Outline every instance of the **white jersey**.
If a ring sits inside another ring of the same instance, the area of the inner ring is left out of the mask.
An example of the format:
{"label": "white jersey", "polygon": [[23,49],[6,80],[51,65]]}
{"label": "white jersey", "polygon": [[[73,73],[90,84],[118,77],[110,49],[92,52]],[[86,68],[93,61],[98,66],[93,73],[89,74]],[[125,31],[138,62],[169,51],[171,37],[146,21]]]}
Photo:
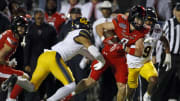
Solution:
{"label": "white jersey", "polygon": [[[83,30],[81,29],[77,29],[79,30],[75,30],[68,33],[68,34],[63,41],[60,42],[53,46],[52,47],[51,49],[54,51],[58,52],[61,56],[64,61],[68,61],[69,60],[73,57],[78,54],[80,54],[85,50],[87,51],[87,49],[85,49],[85,47],[81,44],[75,41],[74,38],[80,35],[79,33],[81,33],[79,32]],[[88,54],[85,55],[91,55],[87,52]]]}
{"label": "white jersey", "polygon": [[[129,54],[127,54],[127,63],[129,68],[139,68],[143,66],[144,64],[145,63],[151,60],[152,58],[152,51],[156,45],[158,40],[159,40],[162,35],[162,29],[161,29],[159,24],[155,24],[153,31],[151,34],[147,34],[145,37],[144,42],[144,47],[143,56],[139,57],[134,56]],[[135,48],[135,45],[134,45],[132,46],[131,47],[131,48]]]}

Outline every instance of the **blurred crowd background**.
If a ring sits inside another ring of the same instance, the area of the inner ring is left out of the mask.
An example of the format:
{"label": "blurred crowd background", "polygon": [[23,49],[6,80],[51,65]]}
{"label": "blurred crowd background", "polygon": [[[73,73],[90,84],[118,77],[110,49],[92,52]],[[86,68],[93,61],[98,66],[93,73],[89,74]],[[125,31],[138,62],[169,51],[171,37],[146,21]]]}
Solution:
{"label": "blurred crowd background", "polygon": [[[76,18],[81,16],[86,17],[91,21],[92,27],[97,23],[96,21],[101,18],[107,18],[113,17],[120,13],[127,13],[128,9],[135,5],[139,4],[145,7],[152,7],[156,10],[158,17],[158,23],[163,27],[164,23],[168,20],[174,16],[173,9],[174,5],[178,2],[180,2],[180,0],[109,0],[111,4],[107,3],[103,3],[104,0],[0,0],[0,33],[8,29],[11,19],[15,16],[23,16],[27,18],[29,23],[28,30],[25,37],[21,39],[22,41],[17,48],[16,52],[12,58],[16,58],[17,63],[16,69],[25,71],[27,73],[31,76],[35,68],[38,56],[42,53],[44,49],[49,49],[53,45],[59,41],[62,41],[69,31],[71,31],[72,20],[76,19]],[[115,81],[110,69],[110,67],[102,76],[96,85],[92,88],[76,96],[71,100],[75,101],[114,101],[117,90]],[[29,93],[25,91],[19,96],[18,101],[39,101],[50,96],[62,85],[50,74],[46,80],[44,81],[37,93]],[[85,65],[81,63],[82,56],[76,56],[71,60],[67,62],[71,69],[73,73],[77,83],[83,78],[88,77],[90,70],[89,66],[90,62]],[[140,86],[137,91],[134,101],[142,101],[142,96],[145,91],[146,86]],[[158,94],[166,92],[173,94],[170,97],[178,99],[177,97],[179,93],[176,92],[178,86],[177,82],[173,86],[172,91],[158,92],[157,96],[161,96],[164,94]],[[0,101],[5,101],[6,97],[8,96],[8,92],[0,92]],[[94,43],[97,47],[99,43],[95,41],[97,37],[94,37]],[[142,79],[141,81],[143,85],[146,85],[146,82]],[[161,57],[158,57],[159,63],[161,62]],[[157,68],[160,68],[159,65],[156,65]],[[176,81],[178,81],[176,78],[172,78]],[[166,73],[161,75],[167,75]],[[160,101],[159,99],[155,101]]]}

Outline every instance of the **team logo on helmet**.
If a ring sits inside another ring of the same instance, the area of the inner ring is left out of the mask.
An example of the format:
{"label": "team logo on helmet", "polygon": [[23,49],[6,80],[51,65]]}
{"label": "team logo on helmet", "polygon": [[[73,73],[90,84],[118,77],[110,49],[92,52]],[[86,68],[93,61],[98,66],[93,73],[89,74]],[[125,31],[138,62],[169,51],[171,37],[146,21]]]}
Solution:
{"label": "team logo on helmet", "polygon": [[72,28],[75,29],[85,29],[89,30],[91,26],[90,27],[90,22],[85,18],[84,17],[80,17],[72,21]]}
{"label": "team logo on helmet", "polygon": [[88,20],[85,18],[81,18],[80,21],[80,23],[84,24],[88,24]]}

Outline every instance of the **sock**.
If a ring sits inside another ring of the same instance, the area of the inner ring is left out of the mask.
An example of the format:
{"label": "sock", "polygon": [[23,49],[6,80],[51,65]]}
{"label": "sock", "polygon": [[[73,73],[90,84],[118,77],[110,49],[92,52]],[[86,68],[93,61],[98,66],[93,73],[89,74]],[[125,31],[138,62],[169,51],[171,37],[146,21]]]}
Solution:
{"label": "sock", "polygon": [[10,98],[15,99],[16,99],[17,96],[22,92],[23,88],[16,84],[13,89],[10,95]]}
{"label": "sock", "polygon": [[59,88],[56,92],[56,93],[52,95],[52,96],[47,99],[47,101],[56,101],[61,99],[67,96],[68,95],[73,91],[74,91],[76,85],[75,82],[73,82],[69,84],[64,86],[64,87]]}

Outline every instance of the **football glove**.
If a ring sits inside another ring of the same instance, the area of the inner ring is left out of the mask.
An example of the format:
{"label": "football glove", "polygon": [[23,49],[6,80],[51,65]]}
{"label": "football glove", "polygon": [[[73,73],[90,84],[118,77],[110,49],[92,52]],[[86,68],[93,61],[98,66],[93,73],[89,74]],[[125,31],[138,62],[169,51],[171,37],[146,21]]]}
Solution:
{"label": "football glove", "polygon": [[164,66],[166,66],[166,70],[164,71],[169,71],[171,68],[171,54],[170,53],[166,53],[165,59],[163,65]]}

